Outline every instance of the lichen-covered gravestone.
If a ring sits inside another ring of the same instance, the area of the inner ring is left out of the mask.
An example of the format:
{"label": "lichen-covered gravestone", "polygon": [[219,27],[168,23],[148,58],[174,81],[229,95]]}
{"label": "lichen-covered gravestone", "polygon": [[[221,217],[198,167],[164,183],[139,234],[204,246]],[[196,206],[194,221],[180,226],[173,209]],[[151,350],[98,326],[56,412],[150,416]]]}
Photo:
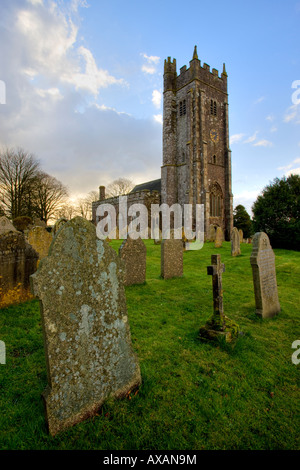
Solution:
{"label": "lichen-covered gravestone", "polygon": [[218,248],[222,247],[222,245],[224,238],[223,232],[221,227],[217,227],[215,237],[215,247]]}
{"label": "lichen-covered gravestone", "polygon": [[0,288],[3,294],[4,293],[19,286],[25,289],[29,289],[29,277],[36,271],[38,258],[38,253],[26,242],[24,234],[15,230],[0,235]]}
{"label": "lichen-covered gravestone", "polygon": [[238,230],[240,239],[240,243],[243,243],[243,231],[244,230],[240,229]]}
{"label": "lichen-covered gravestone", "polygon": [[50,248],[49,255],[40,262],[38,270],[31,278],[33,292],[40,300],[48,376],[48,386],[43,394],[45,402],[49,431],[53,435],[95,414],[108,397],[122,397],[141,383],[139,363],[132,347],[123,282],[123,264],[113,249],[104,241],[97,239],[95,226],[81,217],[77,217],[65,224],[57,234]]}
{"label": "lichen-covered gravestone", "polygon": [[7,217],[3,216],[1,217],[0,218],[0,235],[10,232],[17,232],[16,228],[14,226]]}
{"label": "lichen-covered gravestone", "polygon": [[234,227],[231,233],[231,256],[235,256],[234,257],[241,255],[240,244],[240,240],[238,228]]}
{"label": "lichen-covered gravestone", "polygon": [[146,279],[146,247],[141,237],[135,240],[129,237],[125,239],[119,249],[119,255],[123,260],[125,264],[125,275],[124,284],[127,286],[135,284],[143,284]]}
{"label": "lichen-covered gravestone", "polygon": [[35,226],[29,230],[27,234],[27,238],[28,242],[36,251],[39,255],[39,260],[43,259],[44,257],[48,255],[49,249],[52,242],[53,238],[52,234],[50,233],[44,228],[40,226]]}
{"label": "lichen-covered gravestone", "polygon": [[215,241],[216,233],[216,228],[215,226],[211,224],[209,227],[208,232],[208,241],[213,242]]}
{"label": "lichen-covered gravestone", "polygon": [[262,232],[259,232],[254,235],[252,242],[252,253],[250,258],[250,262],[252,267],[254,289],[256,308],[256,313],[264,318],[272,317],[280,312],[280,307],[278,295],[275,266],[275,256],[266,233]]}
{"label": "lichen-covered gravestone", "polygon": [[183,243],[181,239],[164,239],[161,244],[161,274],[162,278],[167,279],[183,276]]}

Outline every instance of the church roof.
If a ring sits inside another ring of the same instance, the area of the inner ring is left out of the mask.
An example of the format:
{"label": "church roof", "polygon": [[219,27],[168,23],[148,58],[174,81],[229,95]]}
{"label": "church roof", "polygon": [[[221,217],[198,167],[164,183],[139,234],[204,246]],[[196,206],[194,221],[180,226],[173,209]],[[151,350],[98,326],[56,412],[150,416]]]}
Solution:
{"label": "church roof", "polygon": [[137,185],[132,189],[131,193],[144,190],[152,191],[156,191],[161,192],[161,179],[156,179],[158,180],[153,180],[148,182]]}

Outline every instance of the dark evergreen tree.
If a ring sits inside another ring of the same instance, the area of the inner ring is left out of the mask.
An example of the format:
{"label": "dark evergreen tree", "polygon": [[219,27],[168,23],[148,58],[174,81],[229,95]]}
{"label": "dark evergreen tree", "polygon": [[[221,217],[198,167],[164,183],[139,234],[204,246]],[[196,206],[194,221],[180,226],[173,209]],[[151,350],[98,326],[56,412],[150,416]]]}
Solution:
{"label": "dark evergreen tree", "polygon": [[234,210],[233,215],[234,213],[234,226],[239,229],[243,231],[244,238],[249,238],[253,235],[252,222],[250,216],[243,205],[237,205]]}
{"label": "dark evergreen tree", "polygon": [[254,216],[253,221],[255,232],[262,231],[267,233],[273,247],[287,248],[289,249],[300,250],[300,176],[291,174],[289,177],[277,178],[265,188],[260,196],[259,195],[252,208]]}

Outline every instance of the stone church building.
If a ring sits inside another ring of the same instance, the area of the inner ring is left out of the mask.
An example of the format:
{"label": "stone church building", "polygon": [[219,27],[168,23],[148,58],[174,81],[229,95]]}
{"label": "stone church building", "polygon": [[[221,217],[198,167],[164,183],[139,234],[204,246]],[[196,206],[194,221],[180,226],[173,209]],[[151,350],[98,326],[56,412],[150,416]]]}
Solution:
{"label": "stone church building", "polygon": [[[150,208],[152,203],[158,204],[166,203],[170,206],[176,203],[183,204],[192,204],[194,209],[196,204],[204,204],[204,233],[208,235],[209,225],[220,226],[223,230],[226,239],[230,240],[230,234],[233,227],[233,214],[231,182],[231,153],[229,142],[227,75],[224,63],[221,75],[213,68],[210,72],[210,66],[198,60],[197,49],[195,45],[193,57],[189,64],[189,68],[182,66],[178,75],[176,68],[176,59],[167,58],[164,63],[163,137],[163,158],[161,170],[161,179],[137,185],[128,196],[128,206],[135,203],[141,203]],[[93,204],[93,222],[97,223],[96,212],[97,206],[103,202],[113,204],[117,210],[118,198],[105,199],[105,188],[100,186],[100,200]]]}

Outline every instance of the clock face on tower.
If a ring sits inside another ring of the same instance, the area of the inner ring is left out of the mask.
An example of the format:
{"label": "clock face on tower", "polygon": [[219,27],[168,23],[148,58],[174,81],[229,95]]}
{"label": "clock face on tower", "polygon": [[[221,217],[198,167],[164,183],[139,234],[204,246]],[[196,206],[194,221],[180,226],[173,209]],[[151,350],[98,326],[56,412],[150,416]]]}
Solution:
{"label": "clock face on tower", "polygon": [[213,128],[210,132],[210,137],[213,142],[218,142],[218,138],[219,139],[217,131],[214,129]]}

